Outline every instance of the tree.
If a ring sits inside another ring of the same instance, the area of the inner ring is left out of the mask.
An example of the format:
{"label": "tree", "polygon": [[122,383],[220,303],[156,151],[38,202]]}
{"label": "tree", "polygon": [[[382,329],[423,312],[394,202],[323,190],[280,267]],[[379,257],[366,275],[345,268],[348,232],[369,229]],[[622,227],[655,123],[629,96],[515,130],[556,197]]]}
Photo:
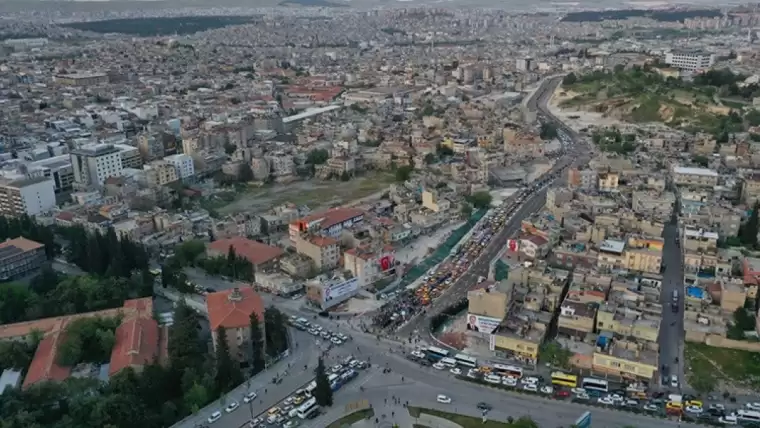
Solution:
{"label": "tree", "polygon": [[350,174],[346,171],[343,171],[340,177],[340,180],[345,182],[350,180],[351,178]]}
{"label": "tree", "polygon": [[238,178],[240,182],[245,183],[249,182],[254,180],[254,175],[251,167],[249,163],[245,162],[240,164],[238,174]]}
{"label": "tree", "polygon": [[225,327],[218,327],[216,334],[216,344],[215,361],[216,365],[215,376],[215,385],[218,392],[225,393],[242,383],[243,378],[237,363],[233,360],[231,356]]}
{"label": "tree", "polygon": [[488,208],[492,201],[492,197],[489,192],[485,191],[480,191],[473,194],[465,199],[475,208],[479,209]]}
{"label": "tree", "polygon": [[205,352],[199,336],[199,323],[194,312],[184,301],[180,301],[175,308],[172,327],[169,332],[168,352],[171,368],[179,373],[195,370],[200,367],[203,361]]}
{"label": "tree", "polygon": [[251,375],[258,373],[265,368],[265,342],[262,333],[261,324],[258,315],[254,312],[252,312],[249,319],[250,323],[251,361],[250,359]]}
{"label": "tree", "polygon": [[563,78],[562,84],[566,86],[575,84],[577,81],[577,76],[573,73],[571,72]]}
{"label": "tree", "polygon": [[758,217],[760,206],[760,202],[756,202],[753,208],[749,218],[745,223],[741,225],[739,232],[739,237],[742,243],[746,246],[755,247],[757,244],[757,236],[760,225],[760,221]]}
{"label": "tree", "polygon": [[540,135],[541,139],[546,140],[552,140],[558,137],[557,127],[551,122],[545,122],[541,124]]}
{"label": "tree", "polygon": [[709,159],[705,156],[699,155],[697,155],[692,157],[692,161],[699,166],[704,168],[708,167],[709,163]]}
{"label": "tree", "polygon": [[317,404],[323,407],[328,407],[332,405],[333,401],[333,392],[329,382],[325,368],[323,359],[320,357],[318,360],[318,364],[315,373],[316,388],[314,391],[314,396],[317,402]]}
{"label": "tree", "polygon": [[307,157],[306,162],[311,164],[318,165],[326,163],[329,157],[329,152],[324,149],[313,149],[308,153]]}
{"label": "tree", "polygon": [[460,211],[464,217],[469,218],[472,214],[473,210],[472,205],[466,202],[462,202],[460,206]]}
{"label": "tree", "polygon": [[264,315],[265,329],[265,346],[267,355],[274,358],[284,352],[288,347],[288,341],[287,324],[285,316],[275,306],[269,306],[265,311]]}
{"label": "tree", "polygon": [[557,342],[549,342],[541,346],[539,353],[539,358],[542,362],[547,363],[554,367],[563,368],[569,367],[570,358],[572,357],[572,352],[569,350],[563,347]]}
{"label": "tree", "polygon": [[62,366],[73,366],[81,362],[96,363],[102,363],[109,360],[112,349],[115,344],[115,330],[122,321],[118,318],[80,318],[70,323],[67,327],[57,354],[57,363]]}
{"label": "tree", "polygon": [[413,170],[413,167],[408,165],[404,165],[396,169],[396,174],[395,172],[396,179],[397,181],[402,182],[403,182],[409,179]]}

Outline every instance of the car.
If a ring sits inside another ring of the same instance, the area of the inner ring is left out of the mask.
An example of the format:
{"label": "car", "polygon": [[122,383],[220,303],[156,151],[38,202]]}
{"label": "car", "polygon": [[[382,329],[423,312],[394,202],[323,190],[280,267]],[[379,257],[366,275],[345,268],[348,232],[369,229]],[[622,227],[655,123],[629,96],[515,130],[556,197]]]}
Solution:
{"label": "car", "polygon": [[521,379],[520,383],[523,384],[537,384],[539,381],[540,380],[536,377],[531,377],[526,377]]}
{"label": "car", "polygon": [[540,392],[545,394],[549,395],[553,394],[554,390],[552,386],[548,385],[545,385],[540,388]]}
{"label": "car", "polygon": [[709,410],[725,411],[725,407],[723,404],[715,403],[716,404],[712,404],[709,406]]}
{"label": "car", "polygon": [[474,379],[478,377],[479,372],[475,369],[469,369],[466,376],[469,378],[473,378]]}
{"label": "car", "polygon": [[660,407],[654,404],[648,403],[643,406],[644,411],[655,412],[660,410]]}
{"label": "car", "polygon": [[671,387],[676,388],[678,388],[679,385],[678,378],[676,375],[671,375],[670,383]]}
{"label": "car", "polygon": [[538,391],[538,387],[537,384],[530,383],[528,384],[524,384],[523,386],[523,390],[527,391],[536,392]]}
{"label": "car", "polygon": [[484,410],[487,411],[492,409],[492,406],[487,403],[483,402],[479,402],[476,407],[480,410]]}
{"label": "car", "polygon": [[340,372],[343,368],[342,365],[338,364],[336,365],[335,365],[330,369],[331,371],[331,373],[336,373]]}
{"label": "car", "polygon": [[736,425],[738,424],[738,420],[737,416],[733,413],[731,413],[731,414],[723,416],[718,419],[718,422],[724,425]]}
{"label": "car", "polygon": [[688,414],[689,413],[697,415],[701,414],[703,411],[702,407],[694,406],[686,406],[685,410]]}
{"label": "car", "polygon": [[282,426],[282,428],[294,428],[298,426],[298,421],[294,419],[284,423]]}
{"label": "car", "polygon": [[455,367],[451,369],[450,368],[450,373],[451,373],[455,375],[460,375],[462,373],[461,369]]}
{"label": "car", "polygon": [[611,397],[606,396],[605,397],[601,397],[597,400],[599,404],[608,405],[615,405],[615,401],[610,398]]}
{"label": "car", "polygon": [[624,405],[627,407],[638,407],[640,403],[639,402],[638,400],[633,399],[629,399],[625,401]]}
{"label": "car", "polygon": [[489,383],[496,384],[500,384],[502,381],[501,377],[497,375],[492,374],[488,374],[490,375],[485,376],[484,380]]}
{"label": "car", "polygon": [[437,369],[438,370],[443,370],[446,368],[442,363],[438,362],[435,362],[437,363],[433,364],[433,368]]}
{"label": "car", "polygon": [[215,411],[207,418],[207,422],[209,423],[213,423],[217,421],[222,418],[222,414],[219,410]]}
{"label": "car", "polygon": [[564,390],[559,390],[555,391],[555,398],[566,398],[570,396],[570,392],[566,390],[562,389]]}
{"label": "car", "polygon": [[291,397],[286,398],[283,402],[284,405],[287,406],[291,406],[294,402],[294,397],[291,396]]}
{"label": "car", "polygon": [[452,400],[451,399],[451,398],[445,395],[441,394],[440,393],[437,397],[437,402],[445,404],[450,404]]}
{"label": "car", "polygon": [[330,340],[333,344],[338,345],[342,345],[343,342],[339,339],[336,337],[332,337]]}
{"label": "car", "polygon": [[760,411],[760,402],[750,402],[745,405],[749,410]]}
{"label": "car", "polygon": [[425,354],[423,352],[416,350],[414,351],[412,351],[411,354],[413,357],[418,358],[420,359],[425,358]]}
{"label": "car", "polygon": [[226,413],[230,413],[238,409],[239,407],[239,403],[236,401],[232,401],[226,406],[225,411]]}
{"label": "car", "polygon": [[517,386],[517,380],[511,377],[505,376],[506,377],[502,377],[501,382],[503,385],[513,387]]}
{"label": "car", "polygon": [[589,400],[590,398],[590,397],[587,393],[583,392],[585,393],[580,393],[575,395],[574,398],[578,400]]}
{"label": "car", "polygon": [[608,397],[614,401],[619,402],[620,402],[624,401],[624,397],[621,395],[616,393],[613,393],[608,395]]}
{"label": "car", "polygon": [[252,402],[257,396],[258,395],[254,392],[249,392],[244,396],[243,400],[245,404]]}
{"label": "car", "polygon": [[587,393],[585,389],[583,388],[579,388],[575,387],[577,388],[572,388],[571,391],[574,394],[585,394]]}

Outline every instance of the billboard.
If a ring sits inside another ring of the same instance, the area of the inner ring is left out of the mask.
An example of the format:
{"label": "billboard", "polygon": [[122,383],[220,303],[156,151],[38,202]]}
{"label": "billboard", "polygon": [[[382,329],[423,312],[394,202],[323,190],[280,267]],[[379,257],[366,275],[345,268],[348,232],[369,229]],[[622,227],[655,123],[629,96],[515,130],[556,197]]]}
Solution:
{"label": "billboard", "polygon": [[354,294],[359,288],[359,283],[358,278],[352,278],[343,282],[334,284],[326,285],[324,289],[324,300],[326,303],[332,301],[342,301]]}
{"label": "billboard", "polygon": [[394,258],[392,254],[388,254],[379,259],[381,271],[384,272],[392,268],[393,266]]}
{"label": "billboard", "polygon": [[518,252],[519,248],[519,245],[517,240],[513,239],[509,239],[508,241],[507,239],[507,247],[510,252]]}
{"label": "billboard", "polygon": [[467,329],[485,333],[492,333],[498,327],[502,320],[497,318],[478,315],[468,313],[467,318]]}

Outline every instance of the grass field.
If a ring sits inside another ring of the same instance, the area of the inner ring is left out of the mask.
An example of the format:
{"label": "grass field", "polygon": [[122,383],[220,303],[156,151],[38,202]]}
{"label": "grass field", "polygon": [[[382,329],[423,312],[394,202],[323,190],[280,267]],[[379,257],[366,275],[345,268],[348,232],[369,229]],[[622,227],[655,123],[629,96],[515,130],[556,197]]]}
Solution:
{"label": "grass field", "polygon": [[[441,418],[455,423],[464,428],[525,428],[538,427],[531,419],[518,419],[511,423],[495,421],[488,419],[485,423],[479,418],[462,415],[445,412],[433,409],[420,408],[411,406],[407,408],[412,418],[417,418],[423,413]],[[425,425],[415,424],[414,427],[420,427],[425,428]]]}
{"label": "grass field", "polygon": [[300,181],[284,185],[275,185],[258,188],[249,188],[236,194],[234,200],[220,202],[214,207],[220,214],[232,214],[242,212],[259,213],[264,212],[275,206],[287,203],[307,206],[313,210],[323,209],[332,206],[342,205],[371,195],[385,189],[396,180],[394,174],[387,172],[376,172],[364,175],[345,182],[339,181]]}
{"label": "grass field", "polygon": [[347,415],[335,421],[325,428],[337,428],[348,427],[357,422],[364,419],[368,419],[374,416],[374,409],[363,409],[365,410],[360,410]]}
{"label": "grass field", "polygon": [[685,348],[685,356],[688,365],[687,378],[688,384],[698,383],[700,378],[709,378],[722,379],[726,384],[740,385],[760,391],[760,353],[713,347],[702,344],[686,343]]}

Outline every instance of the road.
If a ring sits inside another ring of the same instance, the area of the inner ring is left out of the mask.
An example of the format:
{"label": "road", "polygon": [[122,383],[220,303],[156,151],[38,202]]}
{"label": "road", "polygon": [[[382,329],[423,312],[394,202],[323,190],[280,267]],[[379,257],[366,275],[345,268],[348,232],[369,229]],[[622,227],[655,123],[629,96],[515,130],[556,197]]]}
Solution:
{"label": "road", "polygon": [[[663,369],[663,365],[668,365],[663,372],[663,377],[675,375],[679,378],[679,385],[683,385],[684,379],[683,353],[684,347],[684,321],[683,317],[684,309],[683,262],[681,250],[676,243],[676,237],[678,233],[678,227],[676,223],[667,223],[663,235],[664,242],[662,262],[665,266],[661,290],[661,302],[663,307],[659,341],[659,350],[660,368]],[[679,295],[677,312],[673,312],[671,307],[673,292],[677,290]]]}
{"label": "road", "polygon": [[[431,307],[408,323],[397,332],[400,337],[408,337],[415,331],[422,331],[427,330],[430,319],[442,310],[457,301],[466,296],[467,290],[477,283],[477,277],[482,276],[487,277],[490,263],[506,245],[507,241],[519,228],[522,220],[541,209],[545,205],[546,187],[542,187],[539,191],[527,196],[523,203],[515,212],[512,218],[494,238],[474,264],[439,298],[434,301]],[[558,77],[544,81],[527,104],[529,109],[540,111],[547,119],[556,123],[558,129],[562,130],[573,140],[574,144],[562,158],[558,160],[546,176],[560,172],[568,165],[575,161],[582,162],[583,160],[574,157],[583,151],[584,144],[578,135],[558,121],[546,108],[547,103],[562,78]]]}

